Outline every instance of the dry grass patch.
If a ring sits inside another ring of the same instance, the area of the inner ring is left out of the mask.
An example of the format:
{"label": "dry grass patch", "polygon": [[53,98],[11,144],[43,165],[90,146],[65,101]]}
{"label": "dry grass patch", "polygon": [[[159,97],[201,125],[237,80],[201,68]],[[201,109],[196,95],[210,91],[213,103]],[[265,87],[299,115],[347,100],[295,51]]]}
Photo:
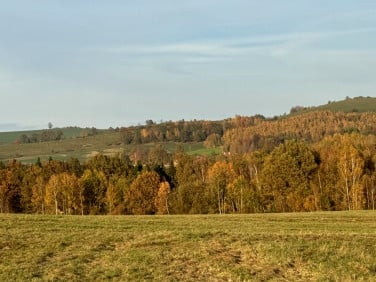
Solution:
{"label": "dry grass patch", "polygon": [[341,212],[333,213],[269,214],[255,215],[163,216],[83,216],[0,215],[0,281],[6,281],[156,281],[335,281],[370,281],[376,276],[376,214],[372,212]]}

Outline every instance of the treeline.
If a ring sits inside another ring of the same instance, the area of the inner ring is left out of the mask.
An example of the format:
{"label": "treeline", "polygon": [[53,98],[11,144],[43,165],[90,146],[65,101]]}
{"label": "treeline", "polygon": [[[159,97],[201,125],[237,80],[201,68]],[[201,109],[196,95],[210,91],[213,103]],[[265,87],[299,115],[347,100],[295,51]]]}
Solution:
{"label": "treeline", "polygon": [[124,127],[119,129],[121,141],[125,144],[142,144],[160,142],[202,142],[207,141],[208,146],[220,145],[224,144],[224,151],[234,153],[244,153],[256,150],[271,150],[286,140],[295,139],[302,139],[311,143],[318,142],[327,136],[331,136],[337,133],[342,134],[355,132],[365,135],[372,134],[376,134],[376,113],[372,112],[359,113],[355,112],[350,113],[327,111],[314,111],[296,115],[292,115],[269,118],[258,115],[249,117],[245,116],[238,116],[220,121],[201,121],[195,120],[191,121],[165,122],[157,124],[150,120],[145,125],[139,126]]}
{"label": "treeline", "polygon": [[187,155],[181,148],[173,154],[169,153],[160,145],[145,163],[133,163],[128,156],[111,157],[100,155],[83,164],[75,159],[65,162],[54,160],[28,165],[15,161],[0,165],[0,212],[46,213],[53,214],[148,214],[236,213],[287,212],[332,210],[375,209],[376,199],[376,140],[373,134],[364,135],[354,132],[327,136],[314,143],[295,139],[285,140],[270,150],[252,150],[245,153],[228,153],[217,156],[197,156]]}
{"label": "treeline", "polygon": [[126,144],[141,144],[159,142],[203,142],[211,135],[218,135],[222,137],[225,130],[232,127],[232,123],[230,120],[216,121],[199,121],[195,120],[191,121],[165,122],[157,124],[150,120],[147,120],[146,125],[140,126],[123,127],[120,130],[121,141]]}

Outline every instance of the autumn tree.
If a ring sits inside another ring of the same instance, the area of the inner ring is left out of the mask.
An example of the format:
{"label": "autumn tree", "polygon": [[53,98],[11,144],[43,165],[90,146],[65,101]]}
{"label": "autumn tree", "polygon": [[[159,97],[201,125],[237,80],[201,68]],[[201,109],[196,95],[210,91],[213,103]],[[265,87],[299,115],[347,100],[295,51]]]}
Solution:
{"label": "autumn tree", "polygon": [[33,207],[34,212],[44,214],[45,212],[46,183],[45,182],[43,176],[39,175],[36,179],[35,183],[32,187],[32,194],[31,203]]}
{"label": "autumn tree", "polygon": [[317,167],[313,153],[304,142],[298,141],[287,141],[272,151],[270,155],[266,158],[262,173],[262,181],[264,190],[266,210],[271,211],[285,212],[294,211],[302,211],[307,210],[304,204],[312,194],[310,187],[310,182],[313,173]]}
{"label": "autumn tree", "polygon": [[155,205],[157,212],[157,214],[169,214],[169,208],[168,197],[171,190],[170,188],[170,184],[166,181],[162,181],[164,182],[161,182],[158,191],[158,193],[155,199]]}
{"label": "autumn tree", "polygon": [[222,139],[220,135],[216,133],[211,133],[206,139],[204,143],[204,146],[208,148],[213,148],[218,147],[222,145]]}
{"label": "autumn tree", "polygon": [[363,187],[361,181],[363,174],[364,161],[358,149],[352,144],[353,140],[357,136],[353,135],[351,136],[345,135],[341,137],[342,141],[342,145],[340,151],[338,163],[338,167],[340,172],[341,181],[341,185],[343,189],[345,195],[346,203],[348,210],[354,209],[358,209],[362,208],[363,196]]}
{"label": "autumn tree", "polygon": [[83,174],[79,180],[80,201],[84,203],[85,213],[96,214],[101,214],[105,213],[105,202],[106,192],[108,185],[108,181],[106,175],[101,171],[86,169]]}
{"label": "autumn tree", "polygon": [[0,213],[2,213],[7,212],[8,208],[8,202],[7,204],[8,198],[9,188],[7,184],[6,177],[6,171],[4,170],[0,170]]}
{"label": "autumn tree", "polygon": [[376,177],[375,173],[369,175],[368,174],[363,176],[363,184],[362,182],[365,191],[366,203],[366,209],[370,209],[375,210],[376,206]]}
{"label": "autumn tree", "polygon": [[171,157],[165,147],[159,144],[155,146],[149,151],[148,158],[148,163],[149,163],[156,166],[163,166],[169,163],[171,159]]}
{"label": "autumn tree", "polygon": [[219,214],[226,213],[227,210],[226,199],[228,192],[228,188],[229,184],[233,182],[235,177],[235,172],[234,172],[232,164],[224,161],[218,161],[213,164],[210,168],[208,172],[208,180],[213,191],[217,201],[217,206]]}
{"label": "autumn tree", "polygon": [[247,189],[249,187],[249,183],[245,179],[243,175],[236,177],[232,182],[227,185],[227,191],[228,195],[227,199],[233,213],[243,213],[245,209],[244,207],[245,205],[245,194],[248,192]]}
{"label": "autumn tree", "polygon": [[6,168],[0,171],[0,212],[4,212],[8,213],[13,212],[22,212],[21,197],[21,193],[22,181],[24,174],[24,168],[22,164],[16,161],[11,161]]}
{"label": "autumn tree", "polygon": [[45,196],[46,208],[50,211],[55,213],[56,215],[62,212],[61,209],[61,197],[62,199],[61,193],[60,178],[58,174],[53,174],[55,175],[52,175],[48,182],[46,186],[46,192]]}
{"label": "autumn tree", "polygon": [[207,172],[210,165],[210,161],[207,157],[201,156],[190,156],[183,152],[181,147],[175,156],[175,161],[176,165],[175,170],[175,176],[176,186],[169,197],[171,205],[171,211],[174,213],[184,214],[193,213],[201,213],[216,212],[216,201],[210,198],[207,192]]}
{"label": "autumn tree", "polygon": [[23,174],[22,179],[21,187],[20,191],[21,195],[21,199],[20,200],[23,212],[29,213],[35,211],[32,201],[33,195],[33,188],[37,181],[38,177],[43,177],[42,174],[42,167],[37,164],[38,165],[33,165],[27,166]]}
{"label": "autumn tree", "polygon": [[131,183],[131,179],[127,179],[126,177],[122,176],[117,176],[115,175],[110,178],[108,187],[106,193],[106,200],[107,212],[110,214],[122,214],[125,212],[124,197]]}
{"label": "autumn tree", "polygon": [[325,138],[320,142],[316,146],[320,154],[321,162],[319,171],[320,173],[319,186],[336,210],[353,209],[360,209],[366,206],[367,194],[372,186],[370,180],[374,170],[372,167],[374,166],[372,159],[374,144],[374,137],[368,137],[353,133],[354,134],[346,134],[342,135],[338,134]]}
{"label": "autumn tree", "polygon": [[131,185],[125,196],[125,200],[128,211],[132,214],[155,214],[157,211],[155,204],[155,200],[158,194],[159,189],[160,185],[160,177],[157,172],[151,171],[145,171],[140,174],[136,178]]}
{"label": "autumn tree", "polygon": [[80,210],[80,203],[78,185],[78,179],[75,174],[71,174],[67,172],[64,173],[60,175],[61,179],[62,198],[63,202],[63,213],[68,215],[75,214]]}

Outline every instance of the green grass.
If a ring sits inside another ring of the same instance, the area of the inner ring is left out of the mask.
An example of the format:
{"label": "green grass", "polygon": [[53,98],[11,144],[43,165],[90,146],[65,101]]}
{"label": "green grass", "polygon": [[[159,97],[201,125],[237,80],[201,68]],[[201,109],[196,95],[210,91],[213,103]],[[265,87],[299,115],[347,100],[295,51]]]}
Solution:
{"label": "green grass", "polygon": [[[221,147],[211,148],[206,148],[202,146],[201,147],[197,147],[194,149],[188,147],[187,153],[190,155],[217,155],[221,153],[222,152],[222,148]],[[201,143],[200,143],[201,145],[203,144]]]}
{"label": "green grass", "polygon": [[149,281],[330,281],[370,281],[376,279],[376,212],[352,212],[243,215],[171,216],[84,216],[0,215],[0,281]]}

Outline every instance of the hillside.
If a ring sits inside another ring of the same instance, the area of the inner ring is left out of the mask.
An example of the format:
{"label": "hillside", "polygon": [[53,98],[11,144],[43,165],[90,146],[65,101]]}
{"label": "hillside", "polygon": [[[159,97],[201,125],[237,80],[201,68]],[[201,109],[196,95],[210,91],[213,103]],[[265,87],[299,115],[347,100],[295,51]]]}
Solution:
{"label": "hillside", "polygon": [[300,112],[299,113],[272,120],[256,120],[253,124],[249,124],[245,126],[239,126],[235,128],[227,130],[223,136],[224,148],[225,152],[238,153],[245,153],[256,150],[262,150],[271,151],[277,146],[285,141],[294,139],[303,140],[309,143],[314,143],[319,142],[325,138],[336,134],[359,133],[365,136],[376,134],[376,112],[353,112],[349,113],[330,111],[317,111]]}
{"label": "hillside", "polygon": [[376,97],[362,97],[348,98],[348,96],[345,100],[337,101],[329,101],[327,104],[318,106],[310,107],[302,107],[298,106],[291,109],[291,114],[298,114],[310,112],[315,111],[322,111],[343,112],[347,113],[354,112],[376,112]]}
{"label": "hillside", "polygon": [[349,112],[376,112],[376,98],[374,97],[357,97],[353,98],[348,98],[344,100],[336,102],[331,102],[326,105],[320,106],[315,109],[317,110],[321,110]]}
{"label": "hillside", "polygon": [[266,118],[260,115],[250,117],[244,116],[237,116],[233,118],[217,121],[172,121],[160,123],[149,121],[144,125],[125,127],[115,130],[98,130],[94,128],[86,128],[72,127],[52,129],[62,131],[62,136],[61,140],[45,142],[20,142],[22,136],[28,141],[33,135],[41,135],[49,130],[6,132],[0,133],[0,161],[15,159],[28,163],[35,162],[38,157],[44,160],[50,157],[61,160],[67,160],[72,157],[85,161],[99,153],[109,155],[125,153],[130,155],[137,151],[147,152],[157,144],[161,144],[170,153],[174,152],[179,144],[183,144],[185,149],[188,153],[201,155],[210,154],[219,154],[224,143],[224,151],[243,153],[252,150],[264,149],[269,150],[287,139],[302,138],[308,141],[317,142],[325,136],[340,133],[358,132],[364,134],[375,134],[376,113],[376,98],[368,97],[355,97],[315,107],[295,107],[291,109],[291,114],[273,118]]}

